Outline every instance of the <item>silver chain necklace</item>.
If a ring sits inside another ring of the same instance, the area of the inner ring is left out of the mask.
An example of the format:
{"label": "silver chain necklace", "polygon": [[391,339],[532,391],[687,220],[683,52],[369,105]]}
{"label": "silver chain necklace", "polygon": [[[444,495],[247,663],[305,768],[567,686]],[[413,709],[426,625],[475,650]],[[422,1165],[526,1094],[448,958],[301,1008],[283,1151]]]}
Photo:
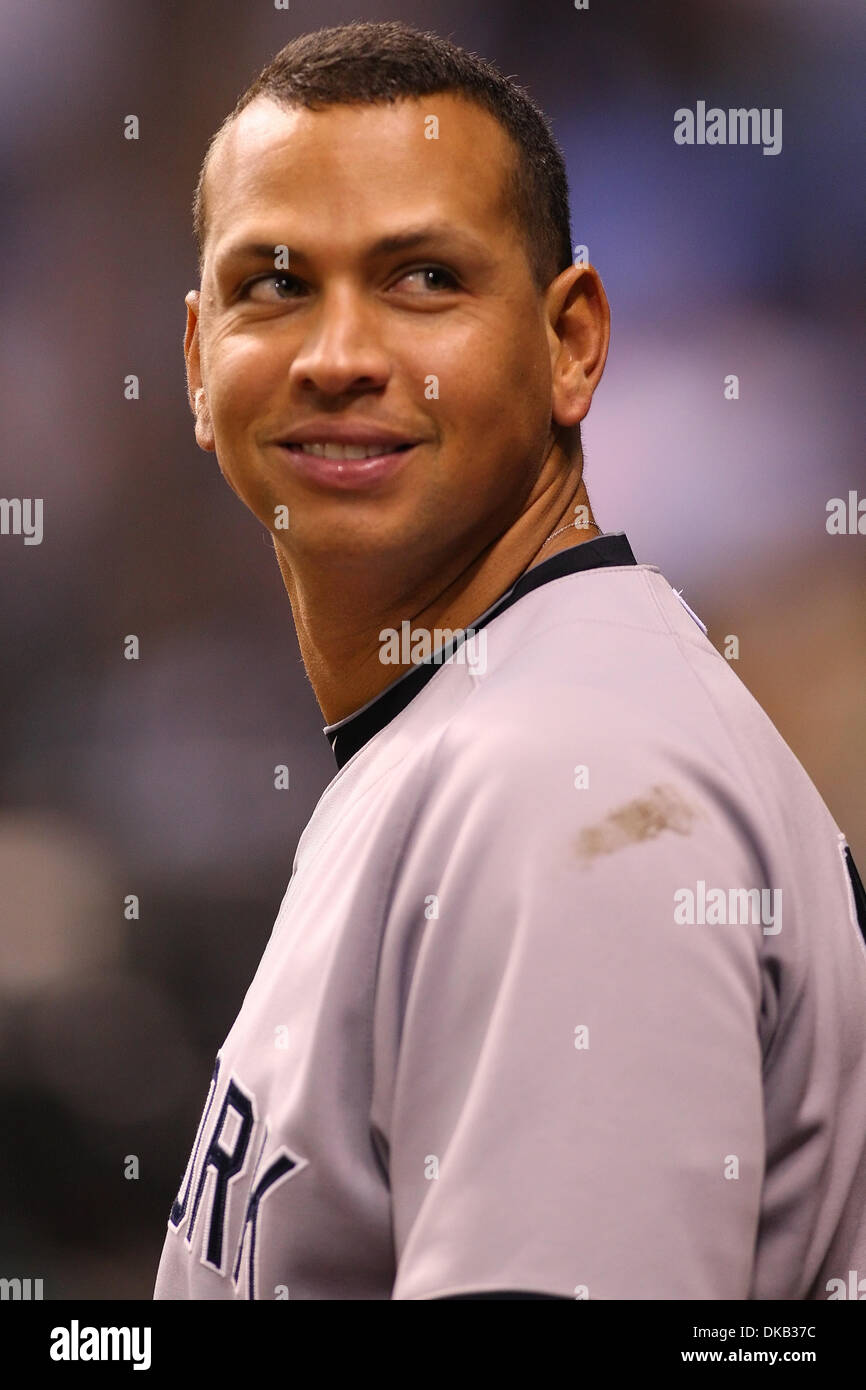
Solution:
{"label": "silver chain necklace", "polygon": [[[571,522],[566,525],[556,530],[546,539],[541,548],[556,536],[568,530],[575,529],[575,522]],[[600,529],[594,522],[592,524],[595,530],[601,535]]]}

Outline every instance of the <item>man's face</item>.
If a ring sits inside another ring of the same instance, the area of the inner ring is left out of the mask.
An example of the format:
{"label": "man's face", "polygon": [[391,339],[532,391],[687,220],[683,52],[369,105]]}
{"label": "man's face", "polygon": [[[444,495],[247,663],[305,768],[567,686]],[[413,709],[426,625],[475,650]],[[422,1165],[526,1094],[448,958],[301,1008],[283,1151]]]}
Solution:
{"label": "man's face", "polygon": [[[196,430],[201,447],[216,450],[222,473],[241,499],[271,531],[278,507],[289,508],[289,525],[273,532],[285,556],[435,554],[488,544],[521,513],[550,441],[552,339],[518,231],[504,206],[504,175],[513,154],[507,135],[488,113],[451,94],[388,105],[286,110],[263,98],[245,108],[214,153],[207,182],[208,233],[197,322],[191,313],[186,337],[191,390],[204,386],[207,406]],[[379,427],[416,443],[396,473],[374,484],[338,487],[302,476],[280,442],[297,429],[324,422]],[[377,241],[436,226],[412,247],[376,248]],[[289,247],[289,269],[274,269],[274,247]],[[425,116],[438,117],[439,139],[425,139]]]}

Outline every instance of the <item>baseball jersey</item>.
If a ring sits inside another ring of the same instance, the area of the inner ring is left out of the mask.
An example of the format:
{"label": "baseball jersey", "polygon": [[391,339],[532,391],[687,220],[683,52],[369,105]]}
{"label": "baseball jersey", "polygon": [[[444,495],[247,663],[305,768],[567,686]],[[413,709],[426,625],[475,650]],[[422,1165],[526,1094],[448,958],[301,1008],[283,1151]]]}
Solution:
{"label": "baseball jersey", "polygon": [[338,765],[299,841],[290,881],[257,972],[217,1057],[201,1121],[169,1220],[154,1293],[156,1299],[420,1299],[516,1296],[581,1299],[817,1299],[866,1296],[866,899],[847,841],[796,757],[658,568],[638,562],[620,532],[570,547],[529,570],[469,628],[434,641],[426,656],[356,713],[325,728]]}

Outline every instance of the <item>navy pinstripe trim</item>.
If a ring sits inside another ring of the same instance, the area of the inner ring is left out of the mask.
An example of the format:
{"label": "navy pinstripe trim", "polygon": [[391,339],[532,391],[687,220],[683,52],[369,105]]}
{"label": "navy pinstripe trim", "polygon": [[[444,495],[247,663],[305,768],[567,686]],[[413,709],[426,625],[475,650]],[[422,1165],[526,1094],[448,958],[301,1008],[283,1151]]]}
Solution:
{"label": "navy pinstripe trim", "polygon": [[861,932],[866,943],[866,892],[849,846],[845,847],[845,860],[852,886],[857,919]]}
{"label": "navy pinstripe trim", "polygon": [[[465,639],[465,630],[429,661],[419,663],[406,672],[370,702],[354,714],[324,729],[339,768],[343,767],[358,750],[402,711],[438,670],[441,662],[457,650]],[[509,590],[468,627],[474,633],[528,593],[553,580],[588,569],[614,566],[633,565],[637,563],[625,534],[620,532],[600,536],[559,552],[521,576]]]}

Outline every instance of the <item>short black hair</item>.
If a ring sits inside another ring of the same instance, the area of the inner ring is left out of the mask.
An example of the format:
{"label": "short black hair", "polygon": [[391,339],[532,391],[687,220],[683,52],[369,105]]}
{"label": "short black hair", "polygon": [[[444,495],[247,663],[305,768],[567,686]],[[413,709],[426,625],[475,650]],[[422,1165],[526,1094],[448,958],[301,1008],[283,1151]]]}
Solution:
{"label": "short black hair", "polygon": [[547,118],[523,88],[501,74],[495,66],[432,32],[420,31],[398,20],[376,23],[357,21],[346,25],[320,29],[293,39],[269,62],[243,94],[211,140],[199,173],[193,204],[193,224],[201,272],[206,234],[205,182],[210,157],[221,134],[254,99],[264,96],[286,107],[301,106],[314,110],[338,104],[375,104],[442,93],[456,93],[488,110],[512,138],[516,156],[506,176],[505,192],[509,208],[524,242],[534,283],[540,292],[572,262],[569,193],[565,163]]}

